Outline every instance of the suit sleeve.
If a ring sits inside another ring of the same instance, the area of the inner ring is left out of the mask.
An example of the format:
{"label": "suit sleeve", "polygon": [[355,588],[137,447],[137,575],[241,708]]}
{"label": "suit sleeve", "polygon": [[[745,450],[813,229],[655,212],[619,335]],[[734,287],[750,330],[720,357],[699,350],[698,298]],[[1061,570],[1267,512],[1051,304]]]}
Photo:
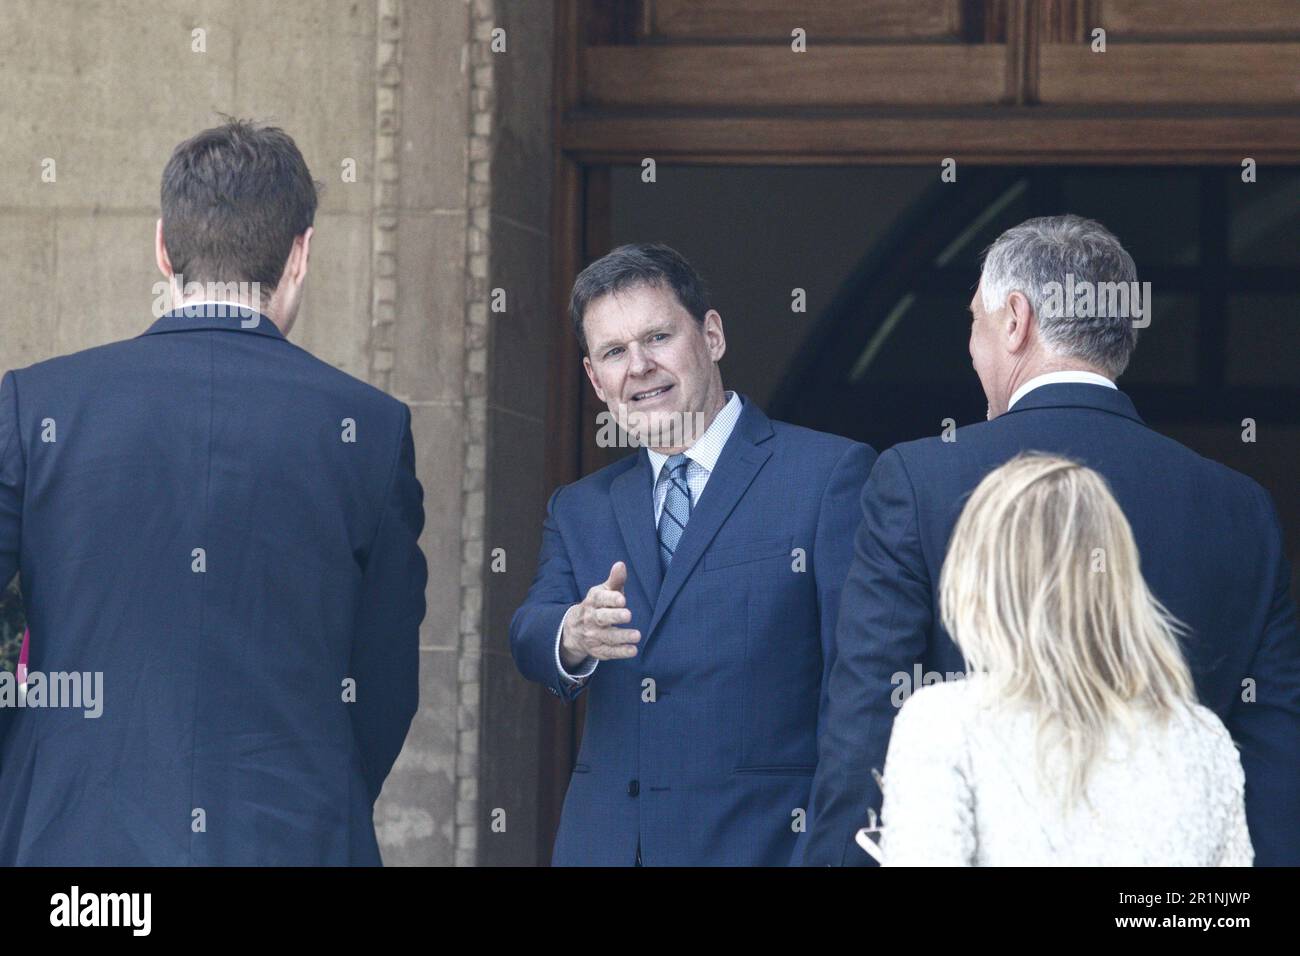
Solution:
{"label": "suit sleeve", "polygon": [[[21,524],[25,478],[25,469],[18,416],[16,380],[12,372],[7,372],[0,381],[0,589],[7,587],[17,571],[21,544]],[[0,708],[0,740],[3,739],[11,712],[9,708]]]}
{"label": "suit sleeve", "polygon": [[847,530],[856,526],[862,492],[877,455],[868,445],[853,443],[833,469],[822,499],[815,542],[815,571],[818,601],[820,637],[824,666],[818,725],[819,736],[828,719],[829,675],[835,656],[836,630],[843,588],[853,555],[853,537]]}
{"label": "suit sleeve", "polygon": [[1265,491],[1257,489],[1267,516],[1263,537],[1272,570],[1269,582],[1270,604],[1265,630],[1247,676],[1254,681],[1254,700],[1239,698],[1229,715],[1228,728],[1239,747],[1246,781],[1246,811],[1258,866],[1300,866],[1300,635],[1297,631],[1296,612],[1290,593],[1290,571],[1275,510]]}
{"label": "suit sleeve", "polygon": [[422,489],[417,478],[409,409],[403,406],[400,442],[391,472],[387,495],[364,570],[360,616],[355,630],[350,675],[356,682],[356,700],[349,705],[371,802],[378,798],[384,782],[400,752],[418,705],[419,669],[419,628],[424,616],[427,564],[418,542],[424,521]]}
{"label": "suit sleeve", "polygon": [[511,651],[517,666],[524,677],[543,685],[553,694],[567,701],[575,699],[586,686],[586,679],[576,683],[564,678],[559,668],[556,646],[560,626],[567,609],[582,600],[556,517],[563,488],[559,488],[550,498],[542,532],[542,541],[537,572],[525,600],[513,617],[510,630]]}
{"label": "suit sleeve", "polygon": [[[829,677],[835,654],[835,634],[843,587],[853,553],[853,536],[848,530],[856,526],[862,489],[877,457],[875,451],[867,445],[852,443],[835,464],[823,493],[814,541],[814,571],[817,593],[819,638],[823,664],[817,726],[818,740],[828,723]],[[790,866],[804,865],[808,834],[800,834],[791,858]]]}
{"label": "suit sleeve", "polygon": [[872,771],[882,771],[894,717],[903,700],[895,700],[896,674],[909,675],[915,662],[922,660],[932,622],[932,590],[922,551],[914,491],[901,456],[893,448],[879,456],[861,495],[861,520],[855,537],[854,552],[840,600],[834,661],[831,668],[825,722],[819,738],[819,759],[812,790],[809,837],[802,861],[805,865],[873,865],[872,859],[854,843],[857,830],[867,824],[869,807],[879,813],[881,796]]}
{"label": "suit sleeve", "polygon": [[21,523],[25,470],[18,417],[16,381],[12,372],[7,372],[0,381],[0,588],[6,587],[17,572],[21,537]]}

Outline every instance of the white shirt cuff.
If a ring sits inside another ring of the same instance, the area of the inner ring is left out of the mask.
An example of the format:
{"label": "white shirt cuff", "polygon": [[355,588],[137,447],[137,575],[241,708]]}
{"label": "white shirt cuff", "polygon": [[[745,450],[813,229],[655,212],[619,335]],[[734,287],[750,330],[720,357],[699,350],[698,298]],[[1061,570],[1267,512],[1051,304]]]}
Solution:
{"label": "white shirt cuff", "polygon": [[594,673],[599,661],[590,657],[585,661],[581,670],[575,674],[566,670],[561,659],[560,652],[564,623],[568,611],[562,618],[557,633],[555,648],[555,661],[558,672],[568,685],[577,685],[582,683]]}

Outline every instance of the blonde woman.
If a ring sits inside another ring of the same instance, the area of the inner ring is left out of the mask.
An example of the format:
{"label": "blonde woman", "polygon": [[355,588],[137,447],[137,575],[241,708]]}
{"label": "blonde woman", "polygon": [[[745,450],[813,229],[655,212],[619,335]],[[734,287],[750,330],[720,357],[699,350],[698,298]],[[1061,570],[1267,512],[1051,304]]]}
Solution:
{"label": "blonde woman", "polygon": [[968,678],[922,688],[907,700],[895,721],[885,766],[881,848],[886,865],[1251,865],[1253,855],[1244,812],[1244,775],[1234,744],[1218,717],[1196,702],[1190,674],[1178,646],[1178,625],[1147,589],[1130,527],[1100,474],[1064,458],[1023,454],[989,474],[976,489],[956,525],[939,583],[942,621],[967,660]]}

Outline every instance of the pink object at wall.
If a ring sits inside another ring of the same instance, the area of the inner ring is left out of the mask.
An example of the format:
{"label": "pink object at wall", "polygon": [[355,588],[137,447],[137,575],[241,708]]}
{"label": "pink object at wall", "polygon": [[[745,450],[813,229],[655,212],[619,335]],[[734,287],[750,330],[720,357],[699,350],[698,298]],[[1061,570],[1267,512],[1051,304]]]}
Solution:
{"label": "pink object at wall", "polygon": [[27,683],[30,637],[30,630],[26,629],[24,635],[19,660],[17,667],[16,674],[17,680],[20,685]]}

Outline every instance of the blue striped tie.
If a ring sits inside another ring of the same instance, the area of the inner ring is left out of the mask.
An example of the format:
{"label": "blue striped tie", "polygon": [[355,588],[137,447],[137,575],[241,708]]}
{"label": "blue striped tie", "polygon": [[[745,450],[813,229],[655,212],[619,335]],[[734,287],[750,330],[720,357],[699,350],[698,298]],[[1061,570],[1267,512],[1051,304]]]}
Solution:
{"label": "blue striped tie", "polygon": [[690,490],[687,480],[687,468],[690,460],[683,453],[669,457],[662,470],[667,476],[668,484],[658,527],[659,548],[662,568],[666,572],[690,517],[692,502]]}

